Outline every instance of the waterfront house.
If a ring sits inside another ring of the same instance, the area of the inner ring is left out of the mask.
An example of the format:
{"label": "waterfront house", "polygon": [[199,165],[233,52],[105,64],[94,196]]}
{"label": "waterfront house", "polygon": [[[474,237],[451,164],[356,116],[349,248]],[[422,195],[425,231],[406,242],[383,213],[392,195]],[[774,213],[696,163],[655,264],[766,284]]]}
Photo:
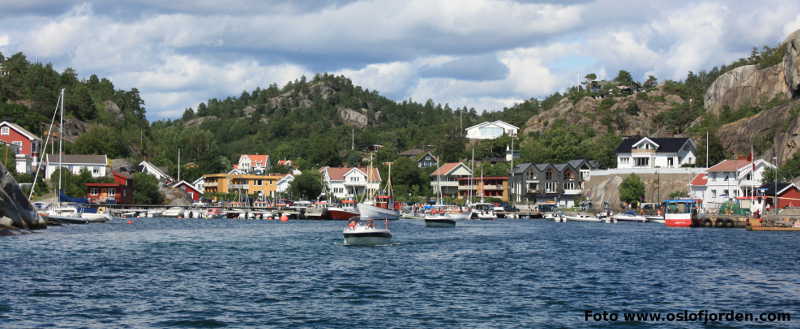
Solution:
{"label": "waterfront house", "polygon": [[172,185],[172,188],[179,189],[185,192],[193,202],[199,201],[202,196],[203,192],[200,191],[200,189],[184,180],[182,180]]}
{"label": "waterfront house", "polygon": [[286,174],[278,180],[276,184],[277,184],[276,192],[281,194],[285,193],[289,190],[290,184],[294,181],[295,177],[293,174]]}
{"label": "waterfront house", "polygon": [[[760,186],[765,169],[770,168],[775,168],[774,165],[762,159],[758,159],[753,162],[744,159],[738,160],[725,160],[711,167],[706,170],[705,180],[700,177],[694,177],[690,186],[692,197],[698,198],[703,200],[703,207],[707,209],[718,209],[723,203],[733,200],[738,197],[749,196],[753,195],[756,188]],[[703,182],[705,182],[705,188],[701,187]]]}
{"label": "waterfront house", "polygon": [[453,198],[458,197],[459,193],[459,179],[471,176],[472,174],[472,170],[462,162],[444,163],[431,174],[431,186],[435,195],[441,190],[443,196]]}
{"label": "waterfront house", "polygon": [[693,199],[697,199],[701,200],[704,199],[706,193],[708,180],[707,173],[703,172],[696,175],[692,180],[689,185],[689,196]]}
{"label": "waterfront house", "polygon": [[247,173],[252,174],[263,174],[269,171],[270,167],[269,160],[269,155],[251,154],[241,154],[237,164],[237,168]]}
{"label": "waterfront house", "polygon": [[205,178],[201,176],[194,181],[193,180],[192,184],[201,194],[204,193],[204,188]]}
{"label": "waterfront house", "polygon": [[[789,207],[800,207],[800,190],[794,183],[777,183],[778,199],[778,207],[781,209]],[[776,187],[776,183],[768,183],[759,187],[758,189],[757,195],[762,196],[766,199],[766,203],[770,205],[770,209],[774,203],[774,199]]]}
{"label": "waterfront house", "polygon": [[243,195],[252,195],[263,199],[267,197],[274,198],[277,187],[277,182],[281,179],[282,175],[264,175],[219,173],[217,174],[208,174],[203,176],[204,180],[204,194],[215,193],[240,193]]}
{"label": "waterfront house", "polygon": [[686,165],[694,165],[696,161],[695,153],[696,149],[694,142],[689,138],[656,138],[637,136],[625,137],[615,151],[617,159],[617,168],[621,169],[642,168],[677,168]]}
{"label": "waterfront house", "polygon": [[497,121],[489,122],[485,122],[466,128],[466,138],[480,140],[489,140],[498,138],[504,135],[516,136],[519,128],[515,126],[499,120]]}
{"label": "waterfront house", "polygon": [[45,178],[50,179],[53,173],[60,167],[67,168],[73,175],[77,175],[81,174],[81,171],[86,170],[91,174],[91,177],[103,177],[107,175],[108,169],[108,159],[106,155],[62,154],[62,162],[60,163],[58,154],[47,154],[45,158],[46,169],[45,172]]}
{"label": "waterfront house", "polygon": [[591,171],[599,168],[599,164],[595,161],[579,159],[560,164],[542,163],[538,164],[530,163],[523,163],[515,166],[513,172],[511,193],[515,201],[519,203],[538,204],[556,204],[563,207],[572,207],[577,206],[578,200],[582,198],[586,183],[590,178]]}
{"label": "waterfront house", "polygon": [[487,177],[462,177],[457,179],[458,187],[458,193],[457,197],[460,199],[469,199],[471,196],[474,203],[489,198],[499,199],[504,202],[509,202],[509,191],[508,176],[489,176]]}
{"label": "waterfront house", "polygon": [[140,172],[148,174],[155,177],[160,183],[164,184],[164,183],[168,184],[174,181],[172,177],[168,175],[166,169],[159,167],[152,163],[145,160],[139,163],[138,168]]}
{"label": "waterfront house", "polygon": [[112,171],[112,176],[115,182],[109,183],[85,183],[87,190],[87,198],[90,203],[99,204],[129,204],[133,203],[132,182],[129,175],[122,173]]}
{"label": "waterfront house", "polygon": [[15,169],[18,173],[32,173],[39,165],[40,153],[42,145],[42,140],[31,132],[16,124],[6,121],[0,122],[0,141],[4,144],[14,145]]}
{"label": "waterfront house", "polygon": [[381,178],[380,173],[376,168],[372,168],[372,173],[368,174],[367,168],[357,167],[324,167],[320,169],[325,190],[332,194],[336,199],[344,199],[355,198],[366,193],[368,191],[376,191],[380,188]]}

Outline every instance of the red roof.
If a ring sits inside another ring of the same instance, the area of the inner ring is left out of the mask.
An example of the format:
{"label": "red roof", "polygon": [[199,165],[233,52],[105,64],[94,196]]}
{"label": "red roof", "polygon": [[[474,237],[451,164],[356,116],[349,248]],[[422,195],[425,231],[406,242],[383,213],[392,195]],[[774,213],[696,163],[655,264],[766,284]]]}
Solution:
{"label": "red roof", "polygon": [[90,187],[118,187],[122,186],[121,184],[115,183],[85,183],[85,186]]}
{"label": "red roof", "polygon": [[257,164],[266,165],[269,156],[268,155],[250,154],[242,155],[243,156],[247,156],[250,160],[252,164]]}
{"label": "red roof", "polygon": [[746,160],[725,160],[708,169],[707,172],[732,172],[751,164],[751,162]]}
{"label": "red roof", "polygon": [[695,186],[704,186],[707,184],[708,180],[706,174],[707,173],[701,173],[694,177],[695,178],[691,181],[690,185]]}
{"label": "red roof", "polygon": [[431,175],[434,176],[441,176],[446,175],[462,163],[445,163],[445,164],[435,170]]}
{"label": "red roof", "polygon": [[[342,181],[346,178],[343,177],[349,172],[354,169],[356,169],[367,175],[367,168],[359,167],[361,168],[347,167],[327,167],[326,169],[331,180]],[[376,168],[372,168],[372,182],[376,182],[381,180],[379,170]]]}

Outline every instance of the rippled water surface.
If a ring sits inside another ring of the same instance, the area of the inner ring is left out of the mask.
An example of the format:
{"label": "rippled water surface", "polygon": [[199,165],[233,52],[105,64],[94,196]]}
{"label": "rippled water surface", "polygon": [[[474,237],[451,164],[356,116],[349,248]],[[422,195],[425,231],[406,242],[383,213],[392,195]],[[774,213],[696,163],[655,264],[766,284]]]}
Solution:
{"label": "rippled water surface", "polygon": [[670,229],[657,224],[556,223],[530,220],[466,221],[454,229],[426,228],[420,220],[401,220],[390,224],[395,237],[392,245],[377,247],[350,247],[341,245],[343,222],[321,221],[291,221],[287,223],[261,221],[146,219],[129,224],[120,219],[110,223],[55,227],[33,234],[0,238],[0,292],[0,328],[60,327],[135,328],[293,327],[350,328],[510,328],[669,327],[712,328],[800,327],[800,319],[777,324],[729,322],[713,323],[686,323],[602,322],[584,321],[584,310],[617,312],[630,311],[674,312],[688,310],[755,312],[789,312],[800,318],[800,234],[783,232],[749,232],[731,229]]}

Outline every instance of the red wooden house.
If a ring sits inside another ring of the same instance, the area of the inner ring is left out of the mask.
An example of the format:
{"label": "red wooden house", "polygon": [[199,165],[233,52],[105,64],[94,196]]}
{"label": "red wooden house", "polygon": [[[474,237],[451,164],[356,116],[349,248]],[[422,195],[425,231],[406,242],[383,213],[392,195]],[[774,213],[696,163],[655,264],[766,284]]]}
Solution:
{"label": "red wooden house", "polygon": [[183,180],[182,180],[171,187],[179,189],[187,193],[193,202],[199,201],[203,193],[199,189],[193,185]]}
{"label": "red wooden house", "polygon": [[37,168],[39,164],[41,147],[42,142],[40,138],[22,127],[16,124],[6,121],[0,122],[0,142],[11,145],[15,145],[18,150],[16,171],[20,173],[31,173],[33,168]]}
{"label": "red wooden house", "polygon": [[114,183],[85,183],[88,190],[87,193],[87,198],[90,203],[101,204],[129,204],[133,203],[132,187],[130,177],[122,173],[112,172],[112,175],[114,179]]}

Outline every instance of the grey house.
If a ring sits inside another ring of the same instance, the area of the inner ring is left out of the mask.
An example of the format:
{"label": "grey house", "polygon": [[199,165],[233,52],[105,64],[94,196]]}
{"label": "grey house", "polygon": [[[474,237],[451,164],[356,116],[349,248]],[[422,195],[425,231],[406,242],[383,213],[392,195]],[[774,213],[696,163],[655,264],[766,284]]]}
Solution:
{"label": "grey house", "polygon": [[598,162],[580,159],[558,164],[542,163],[538,164],[528,163],[523,163],[515,166],[511,180],[513,198],[517,203],[538,204],[557,204],[562,207],[570,207],[577,206],[576,200],[582,197],[585,182],[589,180],[591,170],[599,167]]}

